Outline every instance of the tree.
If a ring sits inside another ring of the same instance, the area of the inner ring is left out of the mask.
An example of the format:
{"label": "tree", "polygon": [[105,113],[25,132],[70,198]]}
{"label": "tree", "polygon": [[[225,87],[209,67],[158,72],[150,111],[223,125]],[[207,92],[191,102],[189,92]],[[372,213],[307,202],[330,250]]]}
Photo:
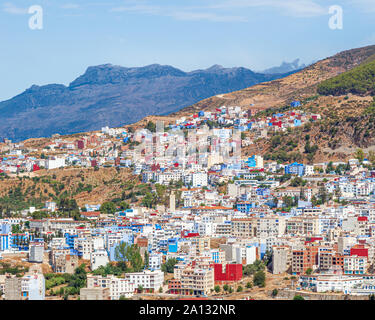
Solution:
{"label": "tree", "polygon": [[285,196],[282,198],[284,206],[288,208],[292,207],[294,203],[294,198],[290,196]]}
{"label": "tree", "polygon": [[242,292],[243,291],[243,287],[242,286],[238,286],[237,291],[238,292]]}
{"label": "tree", "polygon": [[305,300],[303,296],[299,295],[295,295],[293,299],[294,300]]}
{"label": "tree", "polygon": [[74,274],[70,276],[68,287],[65,288],[68,291],[66,292],[65,293],[64,288],[61,288],[60,291],[60,295],[62,295],[66,293],[71,294],[73,295],[75,294],[79,294],[80,289],[86,286],[87,277],[87,273],[85,270],[85,264],[81,264],[80,266],[76,268]]}
{"label": "tree", "polygon": [[243,274],[247,276],[255,274],[257,271],[264,270],[265,266],[265,265],[262,260],[257,260],[252,264],[250,264],[243,267]]}
{"label": "tree", "polygon": [[152,132],[156,132],[156,125],[151,121],[149,121],[146,126],[146,130],[147,129]]}
{"label": "tree", "polygon": [[141,204],[146,207],[148,208],[152,208],[157,202],[157,195],[154,193],[147,192],[143,199],[142,200]]}
{"label": "tree", "polygon": [[174,272],[174,268],[177,263],[178,262],[176,258],[170,258],[161,266],[161,270],[166,273],[172,273]]}
{"label": "tree", "polygon": [[368,160],[372,163],[370,164],[375,165],[375,152],[373,151],[369,151],[368,156]]}
{"label": "tree", "polygon": [[223,287],[224,291],[228,291],[229,287],[226,283]]}
{"label": "tree", "polygon": [[[319,200],[320,198],[320,203],[323,204],[327,202],[330,198],[330,196],[326,190],[324,186],[321,186],[319,189],[318,194]],[[319,205],[319,202],[318,203]]]}
{"label": "tree", "polygon": [[141,294],[142,293],[144,289],[145,288],[141,285],[138,286],[138,290]]}
{"label": "tree", "polygon": [[12,233],[15,234],[21,233],[21,230],[20,225],[16,224],[17,225],[13,224],[12,227]]}
{"label": "tree", "polygon": [[305,273],[307,274],[305,275],[309,275],[312,274],[313,270],[310,268],[308,268]]}
{"label": "tree", "polygon": [[232,291],[234,291],[232,287],[231,288],[230,286],[228,291],[230,294],[234,292]]}
{"label": "tree", "polygon": [[112,214],[116,212],[116,205],[112,202],[105,202],[101,205],[100,210],[101,212],[109,214]]}
{"label": "tree", "polygon": [[251,282],[247,282],[246,287],[246,288],[251,289],[252,287],[253,286]]}
{"label": "tree", "polygon": [[253,281],[254,285],[260,287],[265,287],[265,283],[266,279],[265,276],[265,272],[263,271],[259,271],[254,274]]}
{"label": "tree", "polygon": [[121,201],[119,204],[119,206],[121,210],[125,210],[130,209],[130,205],[126,202],[125,201]]}
{"label": "tree", "polygon": [[214,288],[215,292],[218,293],[222,290],[221,289],[219,285],[216,285]]}
{"label": "tree", "polygon": [[276,297],[278,293],[278,290],[277,289],[273,289],[272,294],[271,292],[272,297]]}
{"label": "tree", "polygon": [[361,163],[363,162],[365,155],[363,150],[359,148],[360,149],[357,149],[354,155],[357,160]]}
{"label": "tree", "polygon": [[[127,271],[132,272],[139,272],[143,270],[144,266],[144,265],[140,251],[138,246],[133,244],[134,245],[129,245],[125,242],[120,242],[115,249],[115,257],[124,271],[127,272]],[[127,264],[129,264],[130,268],[127,267]]]}
{"label": "tree", "polygon": [[159,289],[159,293],[163,293],[163,288],[161,286]]}
{"label": "tree", "polygon": [[80,216],[79,208],[77,203],[75,199],[69,199],[65,197],[63,197],[59,200],[58,205],[60,210],[63,214],[67,214],[69,216],[67,217],[72,217],[76,220],[78,220]]}
{"label": "tree", "polygon": [[144,254],[144,263],[146,270],[149,266],[149,254],[147,250],[146,250]]}

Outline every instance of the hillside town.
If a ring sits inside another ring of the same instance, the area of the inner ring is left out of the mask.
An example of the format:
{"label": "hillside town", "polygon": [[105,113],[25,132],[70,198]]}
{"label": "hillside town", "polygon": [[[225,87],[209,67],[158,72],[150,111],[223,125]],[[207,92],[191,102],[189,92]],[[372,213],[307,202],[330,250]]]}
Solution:
{"label": "hillside town", "polygon": [[206,299],[282,299],[289,295],[335,294],[368,297],[375,296],[374,252],[375,232],[375,169],[373,159],[358,151],[355,158],[339,162],[303,163],[266,160],[261,154],[243,155],[241,149],[275,132],[291,130],[321,119],[321,115],[305,112],[298,101],[293,101],[284,112],[267,115],[253,108],[246,110],[238,106],[217,108],[215,112],[202,111],[179,119],[165,127],[162,121],[149,122],[145,128],[104,128],[100,131],[77,136],[54,136],[39,148],[27,146],[27,142],[15,143],[5,139],[0,146],[0,177],[18,177],[30,175],[40,170],[66,170],[74,167],[98,170],[102,167],[113,167],[123,170],[128,169],[152,190],[139,202],[123,202],[87,203],[81,208],[74,208],[79,215],[61,217],[59,212],[71,212],[69,201],[46,201],[43,208],[31,207],[3,215],[0,221],[0,298],[7,300],[38,300],[69,299],[92,300],[201,298]]}

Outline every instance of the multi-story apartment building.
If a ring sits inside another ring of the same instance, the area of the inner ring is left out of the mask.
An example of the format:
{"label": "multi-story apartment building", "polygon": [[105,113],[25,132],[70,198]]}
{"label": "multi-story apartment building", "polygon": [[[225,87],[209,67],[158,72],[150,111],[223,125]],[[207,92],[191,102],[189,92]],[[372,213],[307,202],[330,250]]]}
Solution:
{"label": "multi-story apartment building", "polygon": [[319,217],[315,216],[296,216],[298,217],[293,217],[287,220],[286,223],[286,234],[311,236],[320,234],[319,233]]}
{"label": "multi-story apartment building", "polygon": [[162,287],[164,280],[164,273],[160,270],[151,271],[149,270],[145,270],[147,271],[132,273],[127,273],[124,278],[128,280],[131,281],[129,282],[134,284],[134,285],[137,290],[140,286],[144,288],[145,290],[150,291],[154,291],[159,290],[160,287]]}
{"label": "multi-story apartment building", "polygon": [[274,246],[272,249],[273,254],[272,263],[272,270],[273,274],[280,274],[288,271],[292,263],[292,255],[291,248],[288,246]]}
{"label": "multi-story apartment building", "polygon": [[256,230],[256,236],[260,238],[267,238],[280,236],[284,234],[286,226],[285,221],[285,217],[275,216],[268,216],[261,218],[257,219]]}
{"label": "multi-story apartment building", "polygon": [[129,280],[124,278],[120,278],[113,275],[109,275],[105,277],[103,276],[87,275],[87,289],[102,288],[109,288],[109,298],[112,300],[119,300],[121,296],[129,298],[134,294],[136,288],[134,284]]}
{"label": "multi-story apartment building", "polygon": [[209,294],[214,287],[214,272],[213,268],[203,269],[199,268],[187,267],[182,272],[180,277],[181,281],[181,285],[182,293],[187,295],[191,294],[196,295],[205,295]]}
{"label": "multi-story apartment building", "polygon": [[44,242],[31,242],[29,245],[29,262],[43,263],[44,253]]}
{"label": "multi-story apartment building", "polygon": [[210,237],[193,237],[189,239],[191,243],[191,252],[193,255],[194,256],[198,256],[202,254],[206,251],[209,250],[210,250]]}
{"label": "multi-story apartment building", "polygon": [[257,219],[255,218],[240,218],[238,219],[232,219],[232,225],[231,223],[232,228],[231,232],[231,236],[241,238],[250,238],[256,236],[256,231]]}
{"label": "multi-story apartment building", "polygon": [[312,246],[305,246],[305,248],[301,250],[293,250],[292,253],[292,273],[295,274],[304,274],[309,269],[313,269],[315,268],[313,267],[318,265],[318,251],[319,247],[314,245],[310,245]]}
{"label": "multi-story apartment building", "polygon": [[344,273],[347,274],[365,274],[367,271],[367,257],[362,257],[354,255],[352,256],[348,256],[344,257]]}

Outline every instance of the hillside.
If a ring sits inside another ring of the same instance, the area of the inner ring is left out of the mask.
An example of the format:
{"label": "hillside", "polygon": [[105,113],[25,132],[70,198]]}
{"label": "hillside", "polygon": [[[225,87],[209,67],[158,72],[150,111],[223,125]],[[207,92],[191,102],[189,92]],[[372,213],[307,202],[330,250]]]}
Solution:
{"label": "hillside", "polygon": [[375,46],[370,46],[359,48],[345,51],[317,62],[302,70],[284,78],[256,85],[252,87],[226,94],[214,96],[203,100],[172,115],[176,116],[187,115],[195,112],[199,110],[214,110],[218,107],[224,105],[237,105],[247,109],[253,109],[262,110],[270,108],[276,108],[284,106],[296,99],[303,100],[317,94],[317,88],[319,84],[326,80],[348,71],[371,59],[375,54]]}
{"label": "hillside", "polygon": [[[212,111],[223,105],[230,106],[236,105],[240,106],[245,110],[250,109],[258,111],[258,116],[284,111],[292,100],[304,101],[302,109],[322,115],[322,120],[291,131],[271,135],[265,139],[257,139],[253,145],[243,148],[243,155],[262,154],[267,159],[277,160],[282,162],[295,161],[312,162],[334,160],[346,160],[351,157],[358,148],[363,148],[367,152],[375,150],[375,128],[373,124],[375,119],[375,113],[372,95],[374,87],[374,69],[375,45],[342,52],[318,62],[296,73],[284,78],[264,83],[242,90],[223,95],[211,97],[173,114],[174,117],[186,116],[201,110],[208,110]],[[327,91],[327,96],[319,94],[319,88],[330,87],[332,83],[339,83],[335,85],[336,94],[332,91]]]}
{"label": "hillside", "polygon": [[[145,127],[148,121],[164,120],[166,124],[172,123],[181,116],[188,116],[200,110],[212,110],[223,105],[240,105],[244,110],[252,109],[258,111],[258,116],[284,110],[291,100],[300,99],[303,103],[302,108],[310,112],[322,114],[322,120],[307,125],[303,127],[282,133],[271,134],[265,139],[252,139],[255,143],[243,149],[243,156],[256,153],[264,155],[266,159],[270,159],[282,161],[297,161],[312,162],[334,160],[344,160],[352,157],[357,148],[363,148],[365,152],[375,150],[374,111],[373,99],[369,92],[359,95],[350,93],[343,95],[319,95],[318,88],[330,81],[337,81],[335,77],[346,79],[348,75],[368,69],[366,65],[374,66],[372,60],[375,55],[375,45],[342,52],[318,62],[302,70],[284,78],[264,83],[245,89],[209,98],[167,116],[149,116],[136,123],[125,126],[134,128]],[[47,144],[50,139],[42,138],[33,138],[24,142],[26,147],[40,149]],[[88,133],[80,133],[63,137],[73,140]],[[79,83],[85,80],[79,79]]]}
{"label": "hillside", "polygon": [[0,124],[0,136],[17,141],[30,138],[47,137],[55,133],[66,134],[95,130],[99,130],[104,126],[116,127],[136,122],[148,115],[161,115],[171,113],[211,96],[245,88],[262,82],[280,78],[288,74],[265,74],[257,73],[245,68],[226,68],[216,65],[208,69],[185,72],[170,66],[153,65],[137,68],[127,68],[108,64],[88,68],[85,73],[73,81],[67,86],[59,84],[52,84],[44,86],[33,86],[14,98],[0,103],[0,110],[2,117]]}
{"label": "hillside", "polygon": [[[367,62],[343,74],[337,76],[331,79],[329,79],[319,84],[317,92],[322,95],[342,95],[350,93],[360,95],[375,95],[375,61]],[[375,56],[372,58],[375,59]]]}
{"label": "hillside", "polygon": [[63,197],[76,200],[79,207],[85,204],[96,204],[115,199],[119,199],[129,202],[137,202],[137,194],[144,195],[146,191],[139,181],[137,177],[132,175],[130,169],[101,168],[97,171],[92,168],[88,169],[78,168],[68,168],[70,169],[41,170],[28,175],[16,177],[8,177],[0,176],[0,208],[9,208],[10,210],[21,209],[31,206],[41,207],[47,201],[56,201]]}

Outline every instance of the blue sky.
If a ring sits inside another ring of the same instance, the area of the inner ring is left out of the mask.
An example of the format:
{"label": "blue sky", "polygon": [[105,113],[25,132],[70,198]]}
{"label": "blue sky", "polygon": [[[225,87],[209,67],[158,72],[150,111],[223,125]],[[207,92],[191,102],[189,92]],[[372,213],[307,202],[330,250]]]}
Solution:
{"label": "blue sky", "polygon": [[[346,49],[375,44],[375,0],[164,0],[0,0],[0,100],[7,99],[22,92],[33,84],[42,85],[50,83],[60,83],[67,84],[85,71],[88,66],[109,63],[130,67],[155,63],[172,65],[186,71],[209,67],[214,64],[220,64],[226,67],[243,66],[257,71],[299,58],[306,63],[329,56]],[[344,29],[331,31],[328,26],[329,15],[328,8],[332,5],[341,5],[344,11]],[[31,30],[27,24],[31,15],[27,12],[30,5],[40,5],[43,9],[43,30]]]}

